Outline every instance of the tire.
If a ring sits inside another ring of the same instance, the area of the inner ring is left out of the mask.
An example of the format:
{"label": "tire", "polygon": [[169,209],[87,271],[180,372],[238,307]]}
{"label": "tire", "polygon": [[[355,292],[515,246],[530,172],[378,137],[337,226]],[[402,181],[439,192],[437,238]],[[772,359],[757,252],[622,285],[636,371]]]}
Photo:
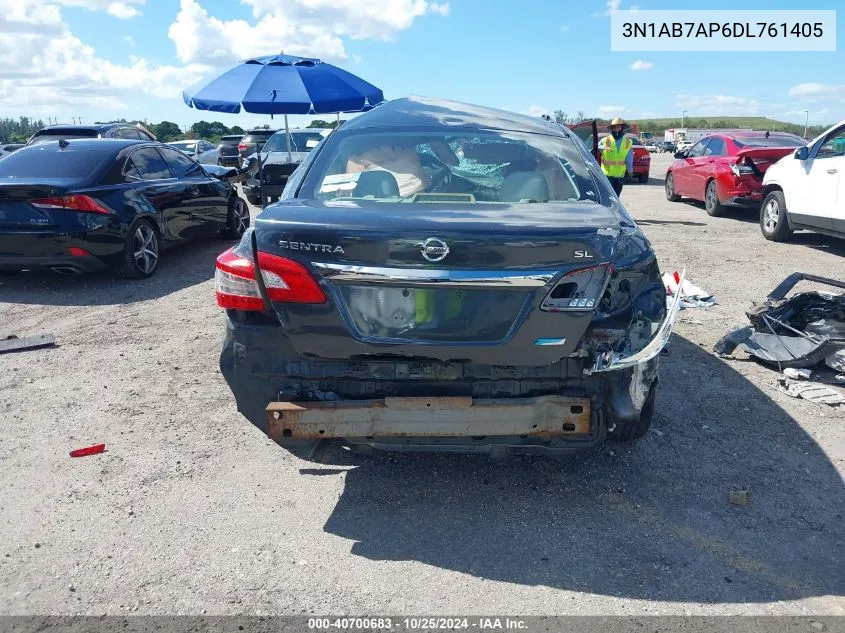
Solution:
{"label": "tire", "polygon": [[639,183],[643,184],[647,183],[649,179],[649,175],[647,174],[641,174],[637,176]]}
{"label": "tire", "polygon": [[708,215],[712,217],[718,217],[723,216],[728,209],[720,203],[718,196],[718,189],[715,180],[710,180],[706,186],[705,195],[705,208]]}
{"label": "tire", "polygon": [[157,270],[160,257],[160,237],[157,229],[153,223],[147,220],[141,220],[132,225],[126,237],[124,250],[118,263],[113,270],[117,276],[128,279],[141,279],[151,277]]}
{"label": "tire", "polygon": [[760,225],[762,234],[767,240],[779,242],[784,242],[789,240],[793,234],[793,229],[789,226],[788,213],[783,192],[779,190],[773,190],[767,194],[762,203],[760,209]]}
{"label": "tire", "polygon": [[672,202],[676,202],[680,200],[681,196],[675,193],[674,186],[674,175],[670,172],[666,174],[665,183],[665,191],[667,200]]}
{"label": "tire", "polygon": [[230,198],[227,220],[227,227],[224,233],[224,237],[231,239],[240,239],[246,230],[250,225],[250,216],[248,207],[243,199],[235,195]]}
{"label": "tire", "polygon": [[618,426],[608,433],[608,439],[615,441],[628,442],[638,439],[645,435],[648,431],[651,425],[654,414],[656,395],[658,384],[656,380],[652,385],[648,396],[643,405],[639,419],[634,423]]}

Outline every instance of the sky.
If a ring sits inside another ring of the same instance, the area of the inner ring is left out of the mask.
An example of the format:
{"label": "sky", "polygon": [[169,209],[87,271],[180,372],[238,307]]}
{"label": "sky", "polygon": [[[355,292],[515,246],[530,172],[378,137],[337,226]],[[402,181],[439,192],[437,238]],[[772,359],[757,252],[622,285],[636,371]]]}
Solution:
{"label": "sky", "polygon": [[[637,118],[670,116],[757,115],[803,123],[807,109],[811,125],[845,119],[845,86],[841,73],[845,51],[806,53],[740,53],[722,52],[634,53],[610,51],[610,9],[801,9],[805,2],[797,0],[692,0],[681,3],[661,0],[390,0],[0,0],[0,116],[94,120],[171,120],[185,127],[198,120],[216,120],[244,127],[272,122],[265,116],[246,114],[228,115],[192,110],[181,99],[182,90],[195,91],[239,60],[278,52],[315,57],[341,66],[380,87],[388,99],[414,94],[447,98],[537,115],[558,110],[590,116]],[[837,9],[838,0],[816,0],[812,9]],[[292,125],[304,125],[311,117],[292,117]],[[842,33],[844,10],[837,15],[837,31]]]}

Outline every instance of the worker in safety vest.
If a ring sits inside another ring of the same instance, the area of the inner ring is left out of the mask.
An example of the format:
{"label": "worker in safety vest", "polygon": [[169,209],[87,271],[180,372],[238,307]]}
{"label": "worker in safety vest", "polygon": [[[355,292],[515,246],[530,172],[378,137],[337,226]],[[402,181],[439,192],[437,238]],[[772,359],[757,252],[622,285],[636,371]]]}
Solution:
{"label": "worker in safety vest", "polygon": [[633,171],[633,144],[631,139],[625,136],[627,125],[623,119],[617,117],[612,120],[610,128],[611,134],[602,138],[599,143],[599,149],[601,157],[601,166],[602,170],[608,178],[617,196],[621,194],[626,174],[631,175]]}

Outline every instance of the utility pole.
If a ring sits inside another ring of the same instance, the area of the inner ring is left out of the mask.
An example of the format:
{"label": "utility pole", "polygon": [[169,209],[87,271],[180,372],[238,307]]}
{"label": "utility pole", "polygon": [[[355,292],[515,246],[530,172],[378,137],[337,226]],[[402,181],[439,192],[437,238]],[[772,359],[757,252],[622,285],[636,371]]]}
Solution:
{"label": "utility pole", "polygon": [[804,110],[805,114],[805,121],[804,136],[805,140],[807,138],[808,130],[808,124],[809,112],[808,110]]}
{"label": "utility pole", "polygon": [[686,110],[683,110],[682,115],[682,121],[681,128],[684,129],[685,127],[685,116],[687,112]]}

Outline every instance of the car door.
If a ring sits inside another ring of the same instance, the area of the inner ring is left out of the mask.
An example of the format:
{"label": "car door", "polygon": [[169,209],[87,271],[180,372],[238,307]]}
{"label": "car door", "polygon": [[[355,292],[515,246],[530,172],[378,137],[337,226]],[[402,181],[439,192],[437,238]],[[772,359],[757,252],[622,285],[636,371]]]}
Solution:
{"label": "car door", "polygon": [[691,186],[697,194],[694,198],[704,200],[707,182],[716,175],[717,162],[718,158],[727,155],[727,148],[724,139],[720,137],[711,137],[706,146],[702,157],[698,159],[693,169]]}
{"label": "car door", "polygon": [[191,238],[209,236],[224,229],[227,221],[228,211],[227,185],[218,179],[208,175],[198,163],[182,153],[169,147],[161,147],[160,150],[173,174],[187,189],[187,195],[184,204],[189,214],[190,228],[186,230],[185,238]]}
{"label": "car door", "polygon": [[185,233],[191,226],[189,209],[184,203],[188,193],[188,187],[174,177],[167,163],[154,146],[140,147],[130,154],[124,167],[124,173],[130,181],[133,177],[145,184],[137,190],[155,207],[165,227],[166,239],[177,240],[185,239]]}
{"label": "car door", "polygon": [[808,159],[802,162],[800,169],[793,171],[793,177],[790,182],[784,183],[788,189],[788,207],[791,218],[795,223],[830,230],[834,228],[834,218],[843,221],[841,208],[845,203],[845,194],[841,189],[845,183],[842,176],[845,171],[845,125],[833,131],[811,148]]}
{"label": "car door", "polygon": [[703,184],[702,187],[702,192],[697,192],[695,185],[697,178],[695,171],[704,160],[704,154],[711,137],[707,137],[694,144],[687,152],[681,163],[673,169],[675,191],[680,195],[694,199],[703,200]]}

